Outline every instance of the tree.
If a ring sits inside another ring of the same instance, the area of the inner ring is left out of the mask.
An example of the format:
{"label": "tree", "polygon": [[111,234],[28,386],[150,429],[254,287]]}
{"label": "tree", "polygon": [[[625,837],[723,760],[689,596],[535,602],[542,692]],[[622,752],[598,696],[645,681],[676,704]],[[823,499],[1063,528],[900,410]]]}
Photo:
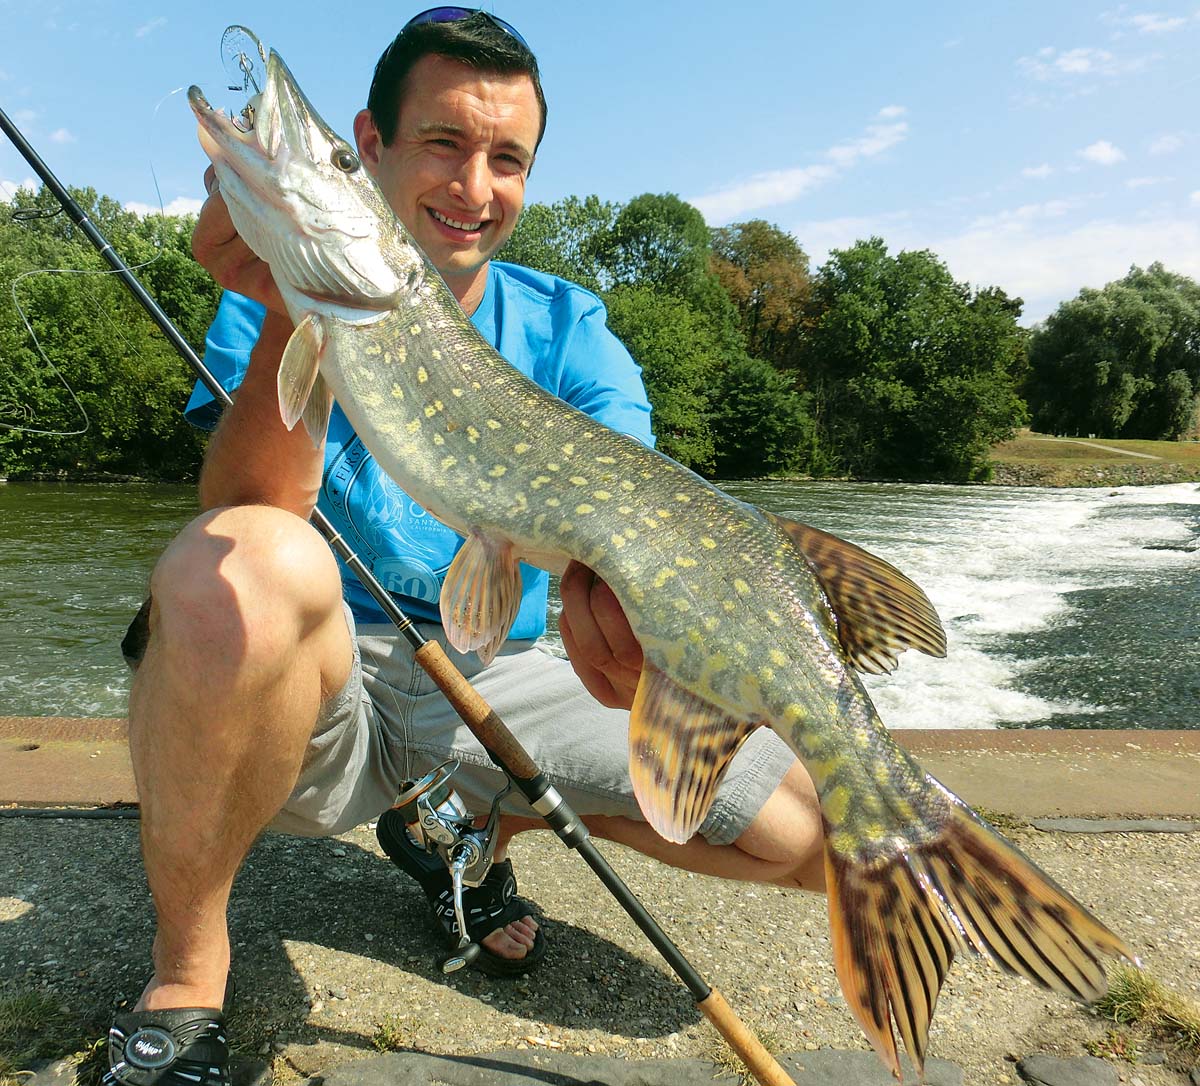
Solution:
{"label": "tree", "polygon": [[931,478],[964,481],[987,475],[989,446],[1010,436],[1024,420],[1024,409],[1015,389],[1016,359],[1022,349],[1023,333],[1016,323],[1021,303],[992,288],[975,295],[953,280],[944,264],[928,251],[903,252],[891,257],[882,239],[873,238],[832,254],[816,278],[800,362],[803,385],[811,392],[820,446],[836,468],[860,477]]}
{"label": "tree", "polygon": [[714,458],[714,444],[708,418],[709,390],[724,361],[720,342],[705,318],[682,299],[662,294],[647,285],[624,285],[606,294],[610,326],[640,365],[653,411],[654,429],[659,450],[697,471],[711,470]]}
{"label": "tree", "polygon": [[1062,304],[1033,337],[1029,349],[1029,374],[1025,387],[1035,428],[1057,433],[1093,433],[1116,437],[1171,439],[1184,435],[1194,427],[1197,394],[1200,390],[1200,285],[1155,263],[1144,269],[1133,267],[1125,277],[1098,290],[1085,287],[1076,298]]}
{"label": "tree", "polygon": [[601,268],[595,256],[596,239],[611,230],[618,206],[592,195],[582,199],[572,196],[552,204],[531,204],[525,208],[511,237],[498,254],[497,259],[519,264],[578,283],[594,291],[600,290]]}
{"label": "tree", "polygon": [[779,370],[795,370],[802,339],[802,321],[811,293],[808,257],[793,236],[761,219],[712,230],[712,263],[714,271],[738,312],[748,354],[768,361]]}

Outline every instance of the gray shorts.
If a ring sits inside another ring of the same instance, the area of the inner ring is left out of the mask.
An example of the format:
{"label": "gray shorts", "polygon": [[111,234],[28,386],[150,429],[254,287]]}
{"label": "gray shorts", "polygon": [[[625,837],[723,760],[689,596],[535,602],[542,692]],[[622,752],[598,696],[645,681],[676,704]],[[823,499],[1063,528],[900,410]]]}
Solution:
{"label": "gray shorts", "polygon": [[[449,758],[460,760],[452,784],[472,813],[485,814],[506,780],[428,676],[414,660],[411,648],[392,626],[369,625],[357,630],[352,674],[343,689],[327,703],[318,719],[297,785],[271,828],[311,836],[340,833],[373,819],[393,804],[402,782],[418,778]],[[475,654],[462,655],[445,645],[443,629],[434,623],[420,626],[424,637],[440,641],[452,660],[496,712],[578,815],[617,815],[645,821],[634,797],[628,771],[628,713],[603,707],[586,692],[569,663],[531,641],[508,641],[489,667],[482,668]],[[757,729],[734,758],[700,834],[713,845],[733,842],[749,825],[795,760],[793,753],[768,729]],[[525,815],[532,813],[523,795],[512,793],[502,809]],[[355,635],[355,624],[347,608],[349,630]]]}

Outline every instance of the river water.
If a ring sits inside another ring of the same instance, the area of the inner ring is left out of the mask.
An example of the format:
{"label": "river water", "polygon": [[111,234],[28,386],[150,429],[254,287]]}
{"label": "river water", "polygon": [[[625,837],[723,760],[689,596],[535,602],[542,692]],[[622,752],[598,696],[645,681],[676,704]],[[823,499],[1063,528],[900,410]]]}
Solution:
{"label": "river water", "polygon": [[[926,590],[948,629],[949,654],[941,661],[906,652],[896,673],[866,680],[883,719],[890,727],[1200,728],[1200,488],[1192,485],[1086,490],[881,484],[748,482],[727,484],[737,496],[844,536],[897,564]],[[6,484],[0,495],[0,715],[124,715],[129,679],[118,649],[125,627],[143,597],[152,562],[175,531],[196,512],[193,487]]]}

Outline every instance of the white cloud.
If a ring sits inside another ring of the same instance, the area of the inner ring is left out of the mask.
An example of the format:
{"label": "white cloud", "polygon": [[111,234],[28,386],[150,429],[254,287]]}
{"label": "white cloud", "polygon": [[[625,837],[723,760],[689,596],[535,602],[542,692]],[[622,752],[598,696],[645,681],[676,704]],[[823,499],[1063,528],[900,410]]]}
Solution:
{"label": "white cloud", "polygon": [[204,203],[202,199],[183,197],[177,197],[162,207],[135,201],[127,202],[124,206],[125,210],[129,211],[141,217],[163,214],[170,216],[197,215]]}
{"label": "white cloud", "polygon": [[134,36],[138,38],[142,38],[167,25],[168,19],[163,16],[159,16],[140,26],[134,32]]}
{"label": "white cloud", "polygon": [[1080,156],[1096,164],[1108,166],[1114,165],[1124,160],[1126,156],[1120,149],[1107,140],[1099,140],[1078,152]]}
{"label": "white cloud", "polygon": [[1189,198],[1191,205],[1200,206],[1200,190],[1196,190],[1191,193]]}
{"label": "white cloud", "polygon": [[701,196],[689,197],[688,201],[700,211],[711,224],[726,222],[745,212],[790,203],[815,188],[832,180],[864,159],[875,157],[903,141],[909,131],[907,122],[893,120],[907,111],[903,106],[887,106],[878,113],[876,119],[893,122],[868,125],[862,136],[841,142],[823,152],[821,157],[828,160],[799,167],[763,172],[723,189]]}
{"label": "white cloud", "polygon": [[1047,46],[1033,56],[1022,57],[1017,60],[1018,67],[1027,75],[1038,80],[1084,75],[1107,74],[1112,71],[1115,61],[1114,55],[1105,49],[1085,47],[1062,51]]}
{"label": "white cloud", "polygon": [[1021,173],[1024,177],[1036,179],[1045,179],[1052,175],[1055,171],[1048,163],[1043,163],[1035,167],[1027,167],[1022,169]]}
{"label": "white cloud", "polygon": [[0,178],[0,195],[6,200],[11,200],[19,189],[24,189],[32,193],[37,191],[39,185],[34,178],[28,177],[16,182],[6,178]]}
{"label": "white cloud", "polygon": [[1168,177],[1150,176],[1143,176],[1127,179],[1124,185],[1130,189],[1137,189],[1152,186],[1169,182],[1174,179]]}
{"label": "white cloud", "polygon": [[1181,149],[1185,142],[1182,136],[1174,133],[1165,133],[1153,139],[1149,146],[1149,153],[1153,155],[1161,155],[1173,153]]}
{"label": "white cloud", "polygon": [[1129,25],[1143,34],[1170,34],[1188,24],[1188,20],[1182,16],[1161,16],[1155,12],[1154,14],[1141,14],[1141,16],[1130,16],[1128,20]]}
{"label": "white cloud", "polygon": [[70,131],[65,128],[59,128],[52,132],[49,136],[50,141],[59,144],[63,144],[75,142],[75,137]]}

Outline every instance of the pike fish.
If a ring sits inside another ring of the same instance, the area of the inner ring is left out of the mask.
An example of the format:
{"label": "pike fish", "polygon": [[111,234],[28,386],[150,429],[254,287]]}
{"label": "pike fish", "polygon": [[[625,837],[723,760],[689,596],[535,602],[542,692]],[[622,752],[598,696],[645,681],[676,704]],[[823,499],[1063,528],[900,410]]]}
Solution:
{"label": "pike fish", "polygon": [[613,588],[644,651],[644,665],[629,721],[629,767],[641,810],[662,837],[683,843],[698,829],[735,750],[759,726],[771,727],[806,766],[818,791],[824,826],[828,904],[836,971],[850,1008],[886,1065],[899,1077],[897,1034],[920,1074],[936,999],[956,952],[972,951],[1047,988],[1090,1002],[1105,992],[1104,955],[1134,959],[1131,948],[892,742],[856,672],[890,670],[906,647],[944,656],[943,628],[923,591],[890,564],[830,534],[740,502],[665,456],[605,427],[531,383],[484,341],[387,203],[350,144],[324,124],[274,52],[250,128],[209,107],[197,86],[188,95],[236,229],[271,269],[295,325],[277,381],[282,418],[322,441],[334,396],[365,445],[405,492],[466,539],[446,576],[440,607],[453,646],[490,660],[504,640],[521,601],[520,560],[559,572],[571,558],[591,568]]}

